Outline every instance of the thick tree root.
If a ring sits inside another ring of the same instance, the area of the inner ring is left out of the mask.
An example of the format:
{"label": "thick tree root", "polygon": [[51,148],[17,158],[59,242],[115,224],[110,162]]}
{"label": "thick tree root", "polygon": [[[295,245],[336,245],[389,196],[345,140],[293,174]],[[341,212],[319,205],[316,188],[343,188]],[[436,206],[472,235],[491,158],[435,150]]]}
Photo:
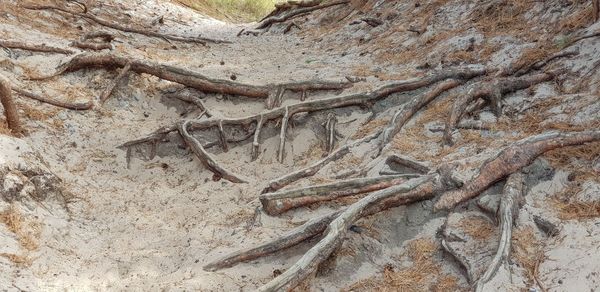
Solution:
{"label": "thick tree root", "polygon": [[522,174],[518,172],[510,175],[507,180],[501,200],[498,214],[499,218],[501,233],[498,248],[496,254],[485,273],[477,282],[476,291],[484,291],[484,285],[494,277],[501,265],[507,264],[510,257],[511,244],[513,223],[518,215],[518,212],[523,199],[524,185],[524,179]]}
{"label": "thick tree root", "polygon": [[[311,220],[287,234],[274,240],[260,245],[256,247],[247,249],[233,253],[206,265],[204,269],[209,271],[213,271],[232,266],[238,263],[253,260],[294,246],[306,240],[317,236],[323,232],[329,224],[344,211],[340,210],[328,214]],[[370,206],[361,212],[359,216],[364,217],[372,215],[394,207],[405,205],[424,200],[432,199],[438,193],[456,187],[457,183],[453,176],[452,170],[449,167],[443,166],[438,169],[438,173],[434,174],[432,179],[426,178],[427,182],[420,185],[410,192],[404,193],[401,192],[386,198]]]}
{"label": "thick tree root", "polygon": [[342,197],[351,196],[387,188],[394,185],[397,185],[407,180],[407,178],[418,176],[419,175],[399,175],[364,178],[353,179],[326,184],[295,189],[281,191],[273,193],[262,194],[259,198],[266,213],[273,216],[277,215],[292,209],[320,202],[335,200]]}
{"label": "thick tree root", "polygon": [[18,49],[37,52],[41,52],[54,53],[70,55],[75,53],[74,51],[66,49],[55,47],[50,46],[43,44],[30,44],[16,41],[4,40],[0,40],[0,47],[3,47],[11,49]]}
{"label": "thick tree root", "polygon": [[434,206],[434,211],[445,210],[449,210],[458,204],[474,197],[478,195],[494,183],[528,165],[540,155],[548,151],[558,148],[568,146],[579,145],[590,142],[600,140],[600,130],[592,130],[594,131],[574,132],[564,132],[566,133],[554,132],[546,133],[526,138],[514,143],[503,150],[495,157],[485,162],[481,167],[477,176],[467,183],[461,188],[443,195]]}
{"label": "thick tree root", "polygon": [[469,87],[467,94],[456,100],[453,106],[445,127],[444,138],[445,143],[450,145],[453,144],[452,137],[452,133],[461,118],[465,113],[468,105],[480,98],[488,100],[496,115],[500,116],[500,102],[503,95],[515,91],[528,88],[532,86],[552,79],[555,75],[548,73],[543,73],[529,76],[501,78],[493,81],[484,81],[478,82]]}
{"label": "thick tree root", "polygon": [[200,37],[188,37],[169,35],[153,31],[149,31],[145,29],[125,26],[87,13],[83,12],[72,11],[68,9],[51,5],[22,5],[23,8],[31,10],[53,10],[84,18],[100,25],[121,31],[126,32],[144,35],[150,37],[154,37],[169,40],[176,41],[197,43],[205,45],[207,43],[227,43],[227,41]]}
{"label": "thick tree root", "polygon": [[255,29],[263,29],[267,28],[276,23],[280,23],[296,17],[302,15],[309,13],[313,11],[333,6],[346,4],[351,2],[348,0],[339,0],[326,3],[322,3],[322,5],[319,1],[317,5],[313,5],[314,2],[310,2],[310,6],[304,6],[299,5],[298,8],[292,7],[284,9],[279,8],[275,11],[275,15],[272,15],[262,20]]}
{"label": "thick tree root", "polygon": [[214,180],[218,180],[221,178],[228,180],[235,183],[244,183],[248,182],[248,180],[232,173],[226,169],[220,166],[204,148],[194,137],[189,134],[188,130],[189,124],[189,120],[178,125],[179,132],[188,146],[189,146],[192,151],[201,161],[207,168],[215,174]]}
{"label": "thick tree root", "polygon": [[12,133],[19,136],[25,133],[25,131],[21,124],[14,101],[12,97],[11,85],[7,78],[1,75],[0,76],[0,102],[3,106],[4,112],[8,126]]}
{"label": "thick tree root", "polygon": [[29,79],[36,80],[41,80],[51,78],[66,72],[70,72],[92,67],[101,67],[109,69],[116,68],[123,68],[130,64],[130,71],[141,74],[143,73],[152,75],[162,79],[182,84],[189,87],[197,89],[204,92],[237,95],[258,98],[267,98],[272,90],[278,86],[294,91],[307,90],[338,90],[350,87],[352,83],[346,82],[308,81],[286,83],[275,85],[251,85],[234,82],[226,80],[213,79],[192,71],[179,67],[157,63],[148,60],[134,59],[133,58],[109,53],[85,53],[74,57],[66,63],[58,67],[55,73],[49,76],[34,77]]}

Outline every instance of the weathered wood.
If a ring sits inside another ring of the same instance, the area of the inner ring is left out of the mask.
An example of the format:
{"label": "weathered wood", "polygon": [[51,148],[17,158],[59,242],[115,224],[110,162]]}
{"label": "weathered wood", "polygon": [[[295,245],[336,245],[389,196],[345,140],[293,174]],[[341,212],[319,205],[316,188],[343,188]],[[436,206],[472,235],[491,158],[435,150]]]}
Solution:
{"label": "weathered wood", "polygon": [[8,126],[12,133],[19,136],[25,133],[24,129],[21,124],[20,119],[18,115],[17,109],[13,99],[11,90],[12,86],[8,79],[2,75],[0,75],[0,102],[3,106],[4,112]]}
{"label": "weathered wood", "polygon": [[252,146],[252,151],[251,155],[252,161],[256,160],[257,159],[259,154],[260,154],[260,135],[261,131],[264,121],[264,117],[265,116],[261,115],[257,123],[256,130],[255,128],[254,138]]}
{"label": "weathered wood", "polygon": [[35,93],[19,88],[14,87],[11,89],[20,95],[45,103],[55,106],[73,110],[88,110],[93,108],[94,104],[92,101],[84,102],[86,103],[76,102],[69,102],[57,100],[44,96]]}
{"label": "weathered wood", "polygon": [[334,150],[336,141],[336,132],[337,118],[334,113],[329,113],[327,117],[327,120],[325,125],[326,135],[327,135],[326,140],[326,154],[328,155]]}
{"label": "weathered wood", "polygon": [[342,197],[351,196],[383,189],[399,184],[407,180],[407,179],[416,175],[394,175],[392,176],[387,176],[364,178],[352,179],[331,183],[280,191],[278,192],[263,194],[259,196],[264,211],[268,214],[274,216],[285,212],[292,209],[320,202],[335,200]]}
{"label": "weathered wood", "polygon": [[513,223],[517,216],[521,204],[523,200],[524,182],[524,178],[523,174],[516,172],[509,176],[504,187],[504,191],[501,198],[498,214],[500,224],[501,234],[497,251],[488,268],[481,278],[477,281],[476,290],[478,292],[484,291],[485,284],[491,280],[496,274],[501,265],[507,265],[510,258],[512,231]]}
{"label": "weathered wood", "polygon": [[224,79],[214,79],[203,75],[197,72],[183,68],[141,59],[109,53],[85,53],[76,56],[57,68],[55,73],[48,76],[31,77],[30,80],[41,80],[51,78],[66,72],[70,72],[92,67],[100,67],[109,69],[126,67],[130,63],[130,70],[139,74],[149,74],[162,79],[182,84],[189,87],[197,89],[204,92],[236,95],[257,98],[267,98],[270,92],[278,86],[293,91],[306,89],[311,90],[337,90],[350,87],[351,83],[347,82],[325,81],[303,81],[278,84],[256,85],[252,85],[235,82]]}
{"label": "weathered wood", "polygon": [[444,142],[449,145],[453,144],[452,137],[452,133],[462,116],[464,115],[469,104],[480,98],[486,99],[491,103],[493,108],[498,111],[500,99],[502,95],[519,90],[525,89],[537,84],[553,79],[555,75],[548,73],[542,73],[528,76],[500,78],[489,81],[482,81],[475,83],[468,88],[467,93],[456,100],[453,106],[449,117],[446,122],[444,134]]}
{"label": "weathered wood", "polygon": [[290,118],[289,109],[288,107],[285,107],[285,112],[281,120],[281,126],[280,137],[279,135],[280,140],[278,152],[278,161],[283,164],[284,159],[285,147],[286,131],[287,133],[288,123]]}
{"label": "weathered wood", "polygon": [[41,52],[54,53],[70,55],[75,53],[74,51],[62,48],[55,47],[42,44],[33,44],[16,41],[10,40],[0,40],[0,47],[3,47],[13,49],[18,49],[37,52]]}
{"label": "weathered wood", "polygon": [[319,264],[330,256],[333,251],[341,244],[349,228],[357,219],[361,218],[367,209],[386,199],[399,194],[406,194],[413,190],[419,186],[435,179],[433,174],[421,177],[412,179],[402,184],[378,191],[373,193],[353,204],[346,209],[331,222],[325,231],[325,236],[314,246],[302,256],[302,258],[280,275],[263,286],[258,289],[258,291],[283,291],[294,288],[314,271],[315,271]]}
{"label": "weathered wood", "polygon": [[115,79],[110,84],[105,90],[102,94],[100,98],[100,102],[103,103],[109,98],[118,84],[126,75],[130,70],[131,68],[131,63],[129,62],[123,67]]}
{"label": "weathered wood", "polygon": [[248,180],[239,176],[234,174],[228,170],[220,166],[215,160],[194,137],[189,134],[188,129],[190,121],[186,121],[178,124],[178,128],[179,132],[188,146],[189,146],[192,151],[208,169],[214,173],[217,180],[221,178],[221,177],[234,183],[247,183]]}
{"label": "weathered wood", "polygon": [[523,139],[514,143],[502,150],[499,154],[485,162],[481,167],[478,174],[461,188],[457,190],[447,193],[441,196],[434,206],[435,211],[451,209],[458,204],[474,197],[478,195],[496,182],[528,165],[532,162],[540,155],[551,150],[567,146],[579,145],[590,142],[600,140],[600,130],[590,130],[592,131],[574,132],[553,132],[545,133]]}

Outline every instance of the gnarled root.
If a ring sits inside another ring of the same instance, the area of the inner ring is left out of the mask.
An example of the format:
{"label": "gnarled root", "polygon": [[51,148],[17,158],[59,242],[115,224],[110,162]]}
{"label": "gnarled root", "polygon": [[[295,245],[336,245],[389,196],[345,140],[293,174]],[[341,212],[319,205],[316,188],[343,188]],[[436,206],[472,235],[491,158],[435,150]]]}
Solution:
{"label": "gnarled root", "polygon": [[515,91],[528,88],[539,83],[551,80],[555,75],[548,73],[543,73],[528,76],[503,78],[492,81],[484,81],[478,82],[469,87],[467,94],[456,100],[453,106],[449,117],[445,125],[444,138],[445,143],[450,145],[453,144],[452,137],[452,133],[458,123],[465,112],[469,104],[480,98],[488,100],[496,115],[500,115],[500,102],[503,95]]}
{"label": "gnarled root", "polygon": [[308,81],[294,82],[275,85],[254,85],[244,84],[227,80],[223,80],[210,78],[196,72],[179,67],[158,63],[147,60],[135,59],[110,53],[84,53],[74,57],[66,63],[58,67],[54,74],[47,76],[35,77],[29,78],[33,80],[39,80],[51,78],[66,72],[70,72],[92,67],[101,67],[109,69],[116,68],[125,68],[129,65],[131,71],[141,74],[143,73],[152,75],[162,79],[182,84],[189,87],[197,89],[204,92],[236,95],[257,98],[267,98],[272,90],[278,86],[294,91],[307,90],[337,90],[347,88],[351,86],[351,82],[319,81]]}
{"label": "gnarled root", "polygon": [[[340,0],[327,3],[321,3],[321,1],[317,2],[311,1],[310,4],[302,5],[296,5],[302,2],[293,3],[289,7],[285,7],[281,6],[276,8],[274,12],[260,22],[256,28],[257,29],[264,29],[270,27],[272,24],[277,23],[284,22],[295,17],[306,14],[313,11],[333,6],[346,4],[350,2],[349,0]],[[317,3],[316,5],[313,3]]]}
{"label": "gnarled root", "polygon": [[0,47],[3,47],[11,49],[18,49],[37,52],[41,52],[54,53],[70,55],[75,53],[74,51],[66,49],[55,47],[50,46],[43,44],[32,44],[15,41],[7,40],[0,40]]}
{"label": "gnarled root", "polygon": [[189,134],[188,129],[190,121],[186,121],[178,125],[179,132],[188,146],[189,146],[192,151],[201,161],[207,168],[215,174],[215,180],[219,180],[221,178],[225,178],[225,179],[235,183],[244,183],[248,182],[248,180],[239,176],[234,174],[226,169],[220,166],[204,148],[194,137]]}
{"label": "gnarled root", "polygon": [[522,174],[517,172],[510,175],[507,180],[501,199],[498,215],[500,224],[501,234],[497,251],[493,259],[485,273],[477,282],[476,291],[484,291],[484,285],[494,277],[501,265],[506,264],[510,257],[511,243],[513,222],[518,215],[519,208],[523,200],[524,184],[524,179]]}
{"label": "gnarled root", "polygon": [[451,209],[458,204],[474,197],[478,195],[494,183],[528,165],[540,155],[548,151],[558,148],[567,146],[580,145],[589,142],[600,140],[600,130],[592,130],[594,131],[574,132],[550,132],[526,138],[516,142],[504,149],[495,157],[485,162],[481,167],[477,176],[468,182],[460,189],[444,194],[433,207],[435,211]]}

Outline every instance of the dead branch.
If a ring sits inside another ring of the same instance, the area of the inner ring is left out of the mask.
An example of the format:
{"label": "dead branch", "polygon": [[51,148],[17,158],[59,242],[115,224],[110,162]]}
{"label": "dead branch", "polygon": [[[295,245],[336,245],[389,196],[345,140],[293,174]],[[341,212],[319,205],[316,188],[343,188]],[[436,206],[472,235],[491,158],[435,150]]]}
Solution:
{"label": "dead branch", "polygon": [[499,218],[501,233],[497,252],[485,273],[477,282],[476,291],[484,291],[483,289],[484,285],[494,277],[501,265],[507,264],[510,257],[511,244],[513,223],[518,215],[518,212],[523,199],[524,178],[522,174],[518,172],[510,175],[507,180],[501,200],[498,214]]}
{"label": "dead branch", "polygon": [[102,94],[100,98],[100,102],[103,103],[109,98],[118,84],[126,75],[130,70],[131,68],[131,63],[129,62],[123,67],[117,76],[113,81],[105,90]]}
{"label": "dead branch", "polygon": [[492,108],[497,115],[500,115],[500,103],[502,96],[508,93],[527,88],[532,86],[552,79],[555,75],[548,73],[542,73],[528,76],[502,78],[491,81],[481,81],[476,83],[469,87],[466,95],[462,96],[455,101],[445,127],[444,138],[445,143],[450,145],[453,144],[452,137],[452,132],[464,114],[469,104],[480,98],[488,100]]}
{"label": "dead branch", "polygon": [[296,8],[281,10],[279,11],[280,15],[274,15],[266,18],[261,21],[255,29],[264,29],[270,27],[272,24],[277,23],[284,22],[295,17],[309,13],[313,11],[321,9],[338,5],[346,4],[350,2],[349,0],[340,0],[326,3],[311,6]]}
{"label": "dead branch", "polygon": [[13,49],[18,49],[39,52],[43,52],[63,54],[70,55],[76,53],[70,50],[56,47],[49,46],[44,44],[30,44],[16,41],[6,40],[0,40],[0,47],[3,47]]}
{"label": "dead branch", "polygon": [[186,143],[192,151],[200,160],[207,168],[215,174],[214,180],[219,180],[220,178],[224,178],[234,183],[244,183],[249,182],[245,179],[232,173],[226,169],[220,166],[204,148],[194,137],[189,134],[188,129],[190,121],[186,121],[178,124],[178,129],[180,134],[183,138]]}
{"label": "dead branch", "polygon": [[386,146],[391,142],[394,137],[402,128],[420,109],[424,107],[432,101],[438,96],[444,92],[457,86],[463,83],[462,81],[454,79],[449,79],[439,84],[434,88],[427,92],[413,99],[404,105],[395,113],[388,126],[384,129],[379,148],[379,153],[381,153]]}
{"label": "dead branch", "polygon": [[435,211],[451,209],[458,204],[474,197],[478,195],[494,183],[528,165],[540,155],[551,150],[567,146],[579,145],[590,142],[600,140],[600,130],[591,130],[593,131],[575,132],[551,132],[529,137],[516,142],[502,150],[497,156],[485,162],[481,167],[478,175],[459,189],[445,194],[439,199],[434,206]]}
{"label": "dead branch", "polygon": [[183,68],[130,57],[122,56],[110,53],[84,53],[74,57],[66,63],[58,67],[55,73],[48,76],[34,77],[30,80],[41,80],[51,78],[67,72],[71,72],[92,67],[100,67],[109,69],[126,67],[130,63],[130,70],[139,74],[149,74],[162,79],[182,84],[189,87],[197,89],[204,92],[237,95],[258,98],[267,98],[272,89],[280,86],[288,90],[296,91],[307,90],[338,90],[347,88],[353,85],[348,82],[320,81],[307,81],[293,82],[274,85],[251,85],[234,82],[227,80],[213,79],[196,72]]}
{"label": "dead branch", "polygon": [[227,143],[227,141],[224,130],[222,120],[219,123],[218,127],[219,133],[219,138],[222,149],[224,152],[228,152],[229,150]]}
{"label": "dead branch", "polygon": [[0,102],[4,109],[4,114],[9,128],[13,134],[19,136],[25,133],[25,131],[21,124],[14,101],[12,97],[11,89],[11,85],[7,78],[0,74]]}
{"label": "dead branch", "polygon": [[313,186],[281,191],[273,193],[262,194],[259,198],[266,213],[273,216],[280,214],[292,209],[320,202],[335,200],[341,197],[351,196],[374,191],[387,188],[391,186],[400,184],[409,178],[419,175],[394,175],[392,176],[386,176],[367,178],[360,178]]}
{"label": "dead branch", "polygon": [[21,95],[38,101],[59,107],[74,110],[88,110],[92,108],[94,104],[90,101],[83,103],[74,103],[63,101],[57,100],[44,96],[19,88],[12,87],[12,90]]}
{"label": "dead branch", "polygon": [[100,25],[124,32],[134,33],[144,35],[150,37],[154,37],[168,40],[198,43],[205,45],[207,43],[228,43],[228,41],[199,37],[188,37],[169,35],[153,31],[151,31],[141,28],[130,27],[123,25],[104,19],[98,17],[85,12],[81,13],[81,12],[72,11],[68,9],[51,5],[22,5],[23,8],[31,10],[53,10],[80,17],[87,19]]}

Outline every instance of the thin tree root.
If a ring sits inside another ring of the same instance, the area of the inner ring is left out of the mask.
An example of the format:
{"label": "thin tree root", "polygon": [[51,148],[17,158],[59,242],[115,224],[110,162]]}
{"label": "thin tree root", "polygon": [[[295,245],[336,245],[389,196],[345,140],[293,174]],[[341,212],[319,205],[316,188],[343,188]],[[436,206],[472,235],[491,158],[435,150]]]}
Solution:
{"label": "thin tree root", "polygon": [[50,46],[43,44],[30,44],[16,41],[6,40],[0,40],[0,47],[3,47],[11,49],[18,49],[37,52],[55,53],[68,55],[76,53],[74,51],[66,49],[55,47]]}

